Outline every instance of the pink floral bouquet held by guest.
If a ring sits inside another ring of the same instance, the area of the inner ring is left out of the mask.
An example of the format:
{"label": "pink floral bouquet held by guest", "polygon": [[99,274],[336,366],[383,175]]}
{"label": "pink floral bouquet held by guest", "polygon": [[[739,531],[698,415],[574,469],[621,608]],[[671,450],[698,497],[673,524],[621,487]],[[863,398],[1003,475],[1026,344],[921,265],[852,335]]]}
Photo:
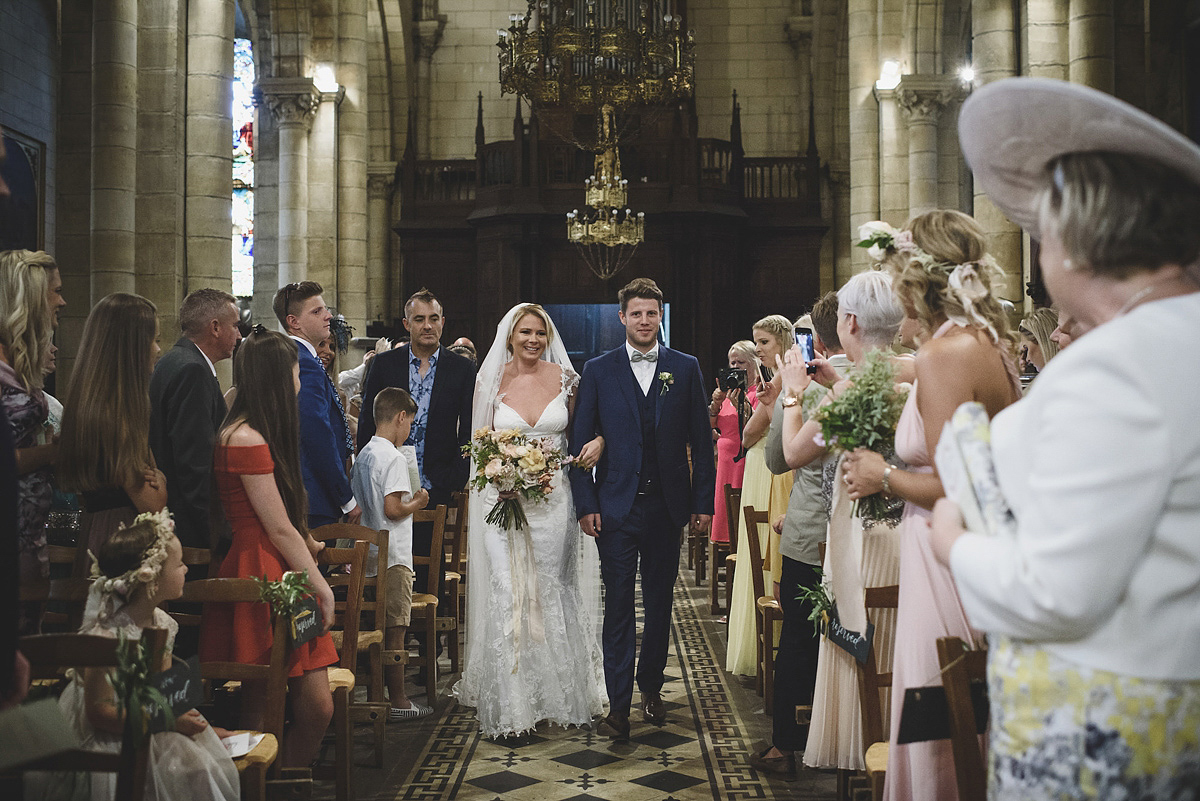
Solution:
{"label": "pink floral bouquet held by guest", "polygon": [[480,492],[490,484],[499,490],[499,497],[486,518],[486,522],[507,530],[514,530],[529,525],[521,501],[543,502],[554,490],[553,479],[556,472],[571,461],[554,443],[552,438],[530,438],[515,429],[496,430],[481,428],[475,431],[471,444],[464,446],[464,452],[470,453],[475,465],[475,473],[469,483]]}

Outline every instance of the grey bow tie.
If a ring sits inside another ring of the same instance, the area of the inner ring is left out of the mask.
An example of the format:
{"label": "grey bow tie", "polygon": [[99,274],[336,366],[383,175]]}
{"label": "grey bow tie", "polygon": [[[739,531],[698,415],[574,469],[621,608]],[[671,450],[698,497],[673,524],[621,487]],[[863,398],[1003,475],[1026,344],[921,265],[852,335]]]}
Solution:
{"label": "grey bow tie", "polygon": [[658,354],[656,350],[645,354],[635,351],[630,358],[632,363],[642,362],[640,361],[655,362],[658,360]]}

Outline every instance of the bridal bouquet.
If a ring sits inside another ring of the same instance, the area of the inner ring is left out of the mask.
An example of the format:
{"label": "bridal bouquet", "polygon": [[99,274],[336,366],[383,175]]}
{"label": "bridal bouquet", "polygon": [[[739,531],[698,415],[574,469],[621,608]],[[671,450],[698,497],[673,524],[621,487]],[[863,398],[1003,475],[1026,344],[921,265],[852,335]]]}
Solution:
{"label": "bridal bouquet", "polygon": [[495,486],[501,496],[486,517],[486,522],[507,530],[515,529],[528,525],[521,501],[543,501],[552,493],[554,473],[571,460],[555,444],[552,438],[531,439],[515,429],[496,430],[481,428],[476,430],[471,443],[462,449],[473,458],[475,472],[469,483],[477,490],[483,490],[489,485]]}
{"label": "bridal bouquet", "polygon": [[[842,451],[852,451],[858,448],[864,448],[888,456],[894,447],[895,431],[908,394],[895,388],[895,372],[887,354],[879,350],[872,350],[853,374],[853,384],[829,404],[819,409],[814,417],[822,425],[818,443]],[[872,520],[883,519],[887,513],[887,502],[880,492],[854,502],[851,513]]]}

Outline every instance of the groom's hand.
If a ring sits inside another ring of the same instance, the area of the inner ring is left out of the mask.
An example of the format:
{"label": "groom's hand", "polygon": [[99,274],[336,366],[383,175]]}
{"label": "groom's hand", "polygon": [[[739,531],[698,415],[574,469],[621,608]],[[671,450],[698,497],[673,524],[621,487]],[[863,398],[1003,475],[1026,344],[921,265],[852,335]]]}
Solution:
{"label": "groom's hand", "polygon": [[704,514],[692,514],[690,524],[691,531],[698,533],[706,532],[710,529],[712,516]]}
{"label": "groom's hand", "polygon": [[601,517],[599,513],[595,513],[583,516],[579,519],[579,523],[585,534],[594,538],[598,537],[601,531]]}

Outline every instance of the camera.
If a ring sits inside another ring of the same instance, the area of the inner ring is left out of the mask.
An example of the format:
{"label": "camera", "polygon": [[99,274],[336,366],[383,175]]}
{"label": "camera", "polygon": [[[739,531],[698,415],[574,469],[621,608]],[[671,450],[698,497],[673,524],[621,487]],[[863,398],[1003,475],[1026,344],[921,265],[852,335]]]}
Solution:
{"label": "camera", "polygon": [[747,370],[738,368],[730,368],[726,367],[719,370],[718,375],[718,381],[720,389],[727,392],[733,390],[738,390],[745,391],[747,388]]}

